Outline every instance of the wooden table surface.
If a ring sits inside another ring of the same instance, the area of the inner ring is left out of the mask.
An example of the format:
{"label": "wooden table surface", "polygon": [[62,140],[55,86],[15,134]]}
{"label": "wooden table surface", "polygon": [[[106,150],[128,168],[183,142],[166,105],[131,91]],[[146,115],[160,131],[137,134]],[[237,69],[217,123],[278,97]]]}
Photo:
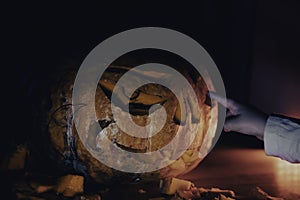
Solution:
{"label": "wooden table surface", "polygon": [[266,156],[264,150],[260,149],[245,149],[223,148],[215,148],[196,169],[182,177],[194,182],[196,186],[211,187],[217,187],[226,189],[230,189],[236,192],[237,195],[246,196],[254,188],[258,186],[272,196],[276,196],[288,199],[300,199],[300,164],[292,164],[278,158]]}
{"label": "wooden table surface", "polygon": [[[247,197],[253,188],[259,187],[272,196],[281,197],[285,199],[300,199],[300,164],[291,164],[278,158],[270,157],[266,156],[262,149],[253,149],[233,148],[217,147],[210,152],[210,153],[199,165],[196,169],[185,175],[180,177],[194,182],[197,187],[202,187],[207,188],[216,187],[222,189],[229,189],[234,191],[238,197]],[[147,199],[160,196],[158,186],[158,182],[151,182],[153,183],[124,185],[105,193],[102,195],[102,199]],[[142,194],[137,191],[142,188],[146,193]]]}

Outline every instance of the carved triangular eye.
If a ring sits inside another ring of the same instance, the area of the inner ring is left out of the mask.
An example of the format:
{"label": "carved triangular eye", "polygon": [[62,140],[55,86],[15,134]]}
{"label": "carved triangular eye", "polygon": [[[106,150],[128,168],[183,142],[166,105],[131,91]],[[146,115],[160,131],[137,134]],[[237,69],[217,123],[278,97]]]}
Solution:
{"label": "carved triangular eye", "polygon": [[[119,90],[122,92],[119,92],[116,96],[117,104],[119,105],[116,105],[124,110],[125,106],[129,106],[129,108],[130,114],[135,115],[147,115],[149,114],[149,110],[152,105],[158,104],[162,105],[168,100],[158,95],[156,95],[148,94],[139,90],[135,91],[130,98],[128,98],[123,90]],[[112,83],[107,81],[100,80],[99,84],[108,98],[111,99],[112,92],[114,88],[115,84]]]}
{"label": "carved triangular eye", "polygon": [[[116,85],[108,81],[100,80],[99,83],[99,85],[104,92],[107,97],[111,100],[112,93],[115,86]],[[118,105],[115,105],[123,109],[126,107],[124,106],[128,106],[128,98],[123,91],[121,91],[115,96],[118,98],[114,99],[117,101],[113,103],[115,103]]]}
{"label": "carved triangular eye", "polygon": [[161,96],[148,94],[141,91],[137,90],[137,95],[135,95],[135,98],[131,98],[130,101],[131,104],[140,104],[148,106],[151,106],[155,104],[162,104],[167,100],[162,97]]}

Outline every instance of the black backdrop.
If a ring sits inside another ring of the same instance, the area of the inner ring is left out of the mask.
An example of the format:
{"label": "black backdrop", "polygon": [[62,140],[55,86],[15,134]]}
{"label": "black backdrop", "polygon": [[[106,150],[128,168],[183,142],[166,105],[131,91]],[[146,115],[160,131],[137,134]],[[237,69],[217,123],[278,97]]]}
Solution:
{"label": "black backdrop", "polygon": [[[32,115],[31,108],[40,101],[41,91],[46,88],[47,75],[66,62],[74,59],[81,62],[92,48],[108,37],[125,30],[138,27],[151,26],[165,27],[179,31],[195,39],[207,50],[217,65],[223,77],[228,96],[242,102],[253,104],[267,112],[281,112],[300,117],[299,103],[299,51],[300,19],[298,9],[300,5],[299,1],[242,1],[238,0],[228,1],[216,1],[206,0],[194,5],[187,2],[179,4],[174,2],[162,3],[151,1],[135,3],[123,2],[109,3],[105,2],[95,5],[86,3],[32,4],[27,3],[4,6],[2,30],[4,40],[3,44],[4,56],[7,61],[2,68],[4,110],[8,111],[5,115],[4,125],[9,127],[8,131],[3,131],[2,148],[6,149],[16,143],[22,142],[32,131]],[[280,100],[281,96],[271,96],[278,93],[268,93],[268,89],[261,90],[261,86],[267,82],[278,81],[277,77],[272,79],[272,75],[262,76],[260,72],[268,73],[268,71],[285,70],[286,66],[292,73],[283,76],[279,82],[289,79],[293,76],[292,82],[287,83],[293,90],[287,94],[286,99],[293,99],[294,106],[289,106],[290,111],[278,105],[285,102]],[[219,143],[225,145],[262,148],[262,143],[254,138],[233,133],[231,134],[223,134]],[[280,99],[274,103],[274,98]],[[264,68],[266,63],[269,68]],[[271,99],[273,104],[268,103]],[[288,39],[289,43],[284,42]],[[286,54],[290,56],[281,56]]]}

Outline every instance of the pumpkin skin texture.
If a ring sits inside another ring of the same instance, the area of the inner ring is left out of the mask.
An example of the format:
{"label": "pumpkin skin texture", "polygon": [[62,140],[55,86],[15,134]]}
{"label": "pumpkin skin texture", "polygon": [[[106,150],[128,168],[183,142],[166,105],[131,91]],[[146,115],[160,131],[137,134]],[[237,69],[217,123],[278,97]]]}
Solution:
{"label": "pumpkin skin texture", "polygon": [[[54,163],[59,168],[65,168],[66,162],[69,163],[69,168],[77,173],[82,174],[89,179],[97,183],[104,184],[109,184],[116,180],[123,182],[129,181],[128,177],[135,177],[136,174],[127,173],[116,170],[109,167],[97,160],[89,151],[97,151],[97,141],[101,139],[97,127],[98,125],[102,128],[101,133],[106,135],[111,142],[126,151],[144,153],[157,150],[163,147],[171,141],[177,133],[180,126],[180,122],[184,121],[185,127],[184,131],[192,130],[197,131],[196,135],[192,143],[183,154],[169,165],[161,169],[151,172],[139,174],[138,176],[144,180],[150,180],[170,177],[174,177],[185,174],[195,168],[201,161],[203,157],[199,156],[199,151],[206,137],[213,138],[215,133],[217,113],[215,109],[205,103],[208,90],[207,84],[200,75],[195,78],[184,68],[177,69],[186,78],[196,94],[199,108],[196,112],[192,101],[186,100],[186,109],[181,109],[176,97],[169,89],[157,84],[148,84],[141,87],[131,96],[130,112],[132,120],[137,124],[144,127],[148,122],[149,106],[155,104],[159,104],[163,105],[167,112],[167,117],[166,122],[160,132],[150,138],[137,138],[127,134],[117,127],[111,109],[111,103],[110,96],[116,83],[122,75],[132,68],[124,66],[115,66],[111,65],[102,76],[97,87],[95,99],[95,110],[98,122],[90,123],[85,125],[89,133],[84,142],[80,139],[73,121],[72,114],[74,107],[72,107],[72,91],[74,82],[76,75],[76,70],[69,70],[56,76],[56,83],[53,85],[48,99],[50,107],[45,112],[44,121],[43,136],[45,141],[42,148],[46,151],[50,161]],[[167,159],[172,152],[172,148],[161,153],[161,156]],[[114,158],[108,156],[107,159],[115,159],[121,160],[126,158],[119,157],[119,155],[114,155]],[[121,115],[124,111],[121,107],[117,109]],[[122,104],[123,93],[119,95],[119,99]],[[127,124],[126,119],[120,123]],[[181,117],[181,112],[184,112],[184,118]]]}

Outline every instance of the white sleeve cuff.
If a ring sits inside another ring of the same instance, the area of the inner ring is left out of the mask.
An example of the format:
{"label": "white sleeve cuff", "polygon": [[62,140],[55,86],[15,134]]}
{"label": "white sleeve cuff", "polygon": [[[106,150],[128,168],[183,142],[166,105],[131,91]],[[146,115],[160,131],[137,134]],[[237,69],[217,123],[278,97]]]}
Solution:
{"label": "white sleeve cuff", "polygon": [[266,155],[279,157],[290,162],[300,162],[300,124],[297,123],[287,118],[271,115],[268,119],[265,127],[264,136],[264,146]]}

